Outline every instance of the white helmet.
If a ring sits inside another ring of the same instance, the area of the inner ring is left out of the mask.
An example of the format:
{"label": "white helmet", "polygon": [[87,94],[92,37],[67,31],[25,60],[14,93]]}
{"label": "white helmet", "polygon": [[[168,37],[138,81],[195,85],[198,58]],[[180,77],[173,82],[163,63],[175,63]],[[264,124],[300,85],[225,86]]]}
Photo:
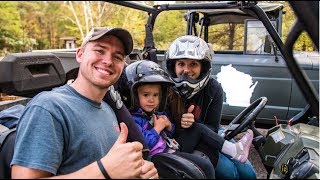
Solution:
{"label": "white helmet", "polygon": [[[190,98],[194,96],[198,92],[207,84],[210,77],[211,71],[211,66],[212,56],[213,52],[207,43],[202,39],[196,36],[190,35],[186,35],[180,37],[173,41],[168,50],[166,54],[166,67],[169,74],[172,80],[174,81],[176,90],[183,98]],[[200,76],[195,80],[190,78],[186,73],[179,77],[178,78],[175,72],[175,62],[179,59],[189,59],[198,60],[202,63]]]}

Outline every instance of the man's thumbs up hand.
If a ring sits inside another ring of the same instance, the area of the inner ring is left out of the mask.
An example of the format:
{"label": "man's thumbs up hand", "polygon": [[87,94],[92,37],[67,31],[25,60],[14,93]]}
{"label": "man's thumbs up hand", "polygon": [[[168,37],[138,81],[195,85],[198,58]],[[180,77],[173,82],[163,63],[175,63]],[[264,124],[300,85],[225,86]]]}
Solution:
{"label": "man's thumbs up hand", "polygon": [[[142,154],[142,150],[143,146],[140,142],[128,142],[127,144],[128,129],[125,123],[121,122],[120,125],[120,134],[118,138],[115,142],[112,147],[107,154],[107,155],[102,158],[101,161],[107,172],[111,178],[127,179],[128,178],[136,178],[140,176],[143,162]],[[109,142],[103,142],[106,143],[111,143]]]}
{"label": "man's thumbs up hand", "polygon": [[114,143],[117,144],[122,144],[126,143],[128,135],[128,129],[125,123],[121,122],[120,125],[120,134],[116,142]]}

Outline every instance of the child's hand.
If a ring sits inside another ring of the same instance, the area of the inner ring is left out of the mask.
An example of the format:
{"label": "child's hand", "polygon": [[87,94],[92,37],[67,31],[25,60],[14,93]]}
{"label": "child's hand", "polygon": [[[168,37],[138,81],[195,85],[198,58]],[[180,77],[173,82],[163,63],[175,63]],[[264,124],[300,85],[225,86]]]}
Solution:
{"label": "child's hand", "polygon": [[157,115],[158,119],[164,119],[165,123],[166,126],[164,127],[168,128],[166,129],[170,131],[172,127],[172,125],[170,121],[167,116],[163,115],[159,115],[158,117]]}
{"label": "child's hand", "polygon": [[154,124],[154,128],[160,135],[160,132],[164,129],[170,127],[171,129],[171,123],[166,116],[162,115],[161,114],[158,118],[155,114],[151,115],[153,116]]}

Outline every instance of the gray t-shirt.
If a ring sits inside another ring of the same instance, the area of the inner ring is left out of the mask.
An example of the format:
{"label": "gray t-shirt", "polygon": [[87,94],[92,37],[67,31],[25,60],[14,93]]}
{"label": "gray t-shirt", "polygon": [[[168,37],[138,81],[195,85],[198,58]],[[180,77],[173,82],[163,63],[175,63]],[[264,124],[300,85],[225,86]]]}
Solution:
{"label": "gray t-shirt", "polygon": [[115,114],[109,105],[104,102],[100,103],[95,102],[83,96],[76,91],[69,85],[65,85],[50,91],[41,93],[32,99],[27,106],[18,124],[16,141],[13,159],[11,165],[15,164],[22,166],[41,170],[49,172],[55,175],[67,174],[76,171],[105,156],[117,139],[119,135],[119,126]]}

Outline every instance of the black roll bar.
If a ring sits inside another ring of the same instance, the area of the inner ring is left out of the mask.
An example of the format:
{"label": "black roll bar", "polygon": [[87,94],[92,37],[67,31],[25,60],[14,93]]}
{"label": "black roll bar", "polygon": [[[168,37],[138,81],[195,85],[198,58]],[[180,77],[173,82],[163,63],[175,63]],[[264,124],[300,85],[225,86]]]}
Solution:
{"label": "black roll bar", "polygon": [[[308,78],[305,73],[301,69],[297,62],[293,56],[293,47],[294,43],[299,36],[303,32],[303,26],[298,20],[289,33],[285,45],[283,43],[280,37],[272,25],[264,11],[257,5],[256,5],[251,8],[259,18],[264,25],[277,46],[282,54],[290,72],[307,101],[310,105],[312,110],[313,115],[318,116],[319,114],[319,100],[316,91],[309,81],[307,81]],[[317,23],[316,27],[320,26],[319,25],[319,18],[318,21],[312,23]]]}
{"label": "black roll bar", "polygon": [[105,1],[107,2],[114,3],[112,4],[117,4],[122,6],[129,7],[135,9],[144,11],[150,13],[156,13],[157,11],[157,9],[155,9],[149,6],[141,4],[142,3],[138,3],[133,1]]}
{"label": "black roll bar", "polygon": [[[282,54],[290,72],[297,83],[301,91],[310,105],[314,115],[319,116],[319,100],[316,92],[314,88],[307,80],[308,78],[301,69],[294,57],[291,55],[293,44],[298,36],[305,29],[319,50],[319,15],[314,17],[313,11],[319,12],[319,1],[313,1],[311,6],[309,3],[301,1],[296,2],[294,1],[289,1],[292,8],[297,13],[296,9],[307,6],[313,12],[308,12],[304,11],[304,14],[296,14],[298,18],[301,22],[296,22],[292,30],[289,34],[285,45],[282,41],[279,35],[266,14],[261,7],[258,6],[256,1],[233,1],[221,2],[199,3],[166,4],[158,5],[152,7],[139,3],[127,1],[109,1],[112,3],[144,11],[149,13],[149,17],[146,26],[146,34],[144,52],[144,57],[148,56],[150,60],[157,62],[157,59],[154,59],[156,50],[154,46],[154,42],[152,33],[156,17],[161,11],[176,10],[203,9],[225,9],[237,7],[244,12],[256,14],[261,21],[265,26],[267,30]],[[189,31],[193,28],[189,27]],[[150,54],[154,54],[151,57]],[[188,25],[192,26],[192,24]]]}

